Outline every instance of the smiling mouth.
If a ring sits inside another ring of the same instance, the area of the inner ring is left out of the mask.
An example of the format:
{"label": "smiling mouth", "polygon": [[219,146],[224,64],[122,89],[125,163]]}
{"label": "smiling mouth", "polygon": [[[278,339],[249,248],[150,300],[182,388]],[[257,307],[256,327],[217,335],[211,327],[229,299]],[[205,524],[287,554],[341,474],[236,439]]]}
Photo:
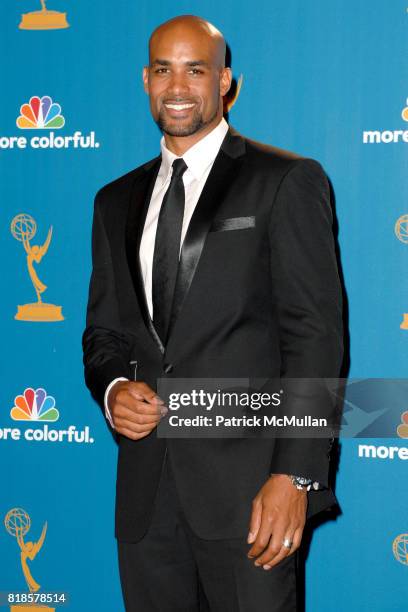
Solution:
{"label": "smiling mouth", "polygon": [[187,110],[194,107],[196,103],[164,103],[164,106],[168,109],[172,110],[179,111]]}

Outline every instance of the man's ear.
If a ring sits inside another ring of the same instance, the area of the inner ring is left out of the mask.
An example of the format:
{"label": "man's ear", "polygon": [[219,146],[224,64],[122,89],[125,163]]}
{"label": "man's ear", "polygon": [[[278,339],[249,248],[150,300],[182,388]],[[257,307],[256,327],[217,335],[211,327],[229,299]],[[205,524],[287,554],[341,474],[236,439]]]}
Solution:
{"label": "man's ear", "polygon": [[144,90],[147,95],[149,95],[149,86],[148,82],[149,70],[148,66],[145,66],[143,69],[143,74],[142,74]]}
{"label": "man's ear", "polygon": [[221,96],[225,96],[228,92],[231,86],[232,80],[232,72],[230,68],[225,67],[221,69],[220,80],[220,90]]}

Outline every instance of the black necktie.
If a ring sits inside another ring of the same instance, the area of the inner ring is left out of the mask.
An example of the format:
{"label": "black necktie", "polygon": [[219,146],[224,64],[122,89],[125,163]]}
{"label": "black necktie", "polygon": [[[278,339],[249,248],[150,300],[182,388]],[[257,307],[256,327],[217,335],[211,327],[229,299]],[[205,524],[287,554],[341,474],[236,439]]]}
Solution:
{"label": "black necktie", "polygon": [[152,280],[153,323],[163,343],[166,343],[179,260],[181,234],[184,212],[185,194],[182,176],[188,167],[182,158],[174,159],[173,168],[170,184],[164,196],[159,215],[155,241],[153,259]]}

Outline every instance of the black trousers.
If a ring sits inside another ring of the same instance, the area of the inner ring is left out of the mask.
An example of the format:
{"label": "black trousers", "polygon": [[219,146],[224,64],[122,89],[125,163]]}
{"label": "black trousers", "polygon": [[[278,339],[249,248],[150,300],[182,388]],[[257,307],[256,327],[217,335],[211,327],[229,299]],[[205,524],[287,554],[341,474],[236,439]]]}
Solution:
{"label": "black trousers", "polygon": [[249,546],[244,539],[205,540],[198,537],[189,527],[180,505],[171,469],[171,461],[167,458],[160,483],[150,526],[144,537],[136,543],[118,541],[119,570],[126,612],[296,612],[296,600],[297,552],[291,555],[269,571],[258,568],[247,557]]}

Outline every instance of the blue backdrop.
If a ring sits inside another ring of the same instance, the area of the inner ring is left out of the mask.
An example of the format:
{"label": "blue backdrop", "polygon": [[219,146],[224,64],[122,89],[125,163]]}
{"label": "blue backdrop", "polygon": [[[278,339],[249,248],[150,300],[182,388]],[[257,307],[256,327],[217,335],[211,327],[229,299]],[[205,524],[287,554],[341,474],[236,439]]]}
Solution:
{"label": "blue backdrop", "polygon": [[[3,484],[0,495],[0,516],[4,518],[11,509],[22,508],[26,515],[10,514],[0,529],[0,591],[26,590],[15,526],[30,517],[32,526],[24,528],[24,542],[37,542],[47,521],[45,541],[29,568],[42,590],[69,592],[72,610],[122,611],[113,528],[116,449],[98,408],[91,399],[83,383],[81,343],[90,270],[90,236],[94,194],[99,187],[157,154],[160,134],[150,118],[148,101],[141,84],[141,67],[146,63],[148,35],[159,23],[177,14],[196,13],[212,21],[225,35],[231,49],[234,76],[244,75],[241,93],[230,115],[230,123],[244,135],[320,160],[335,189],[342,263],[349,302],[351,377],[404,377],[408,366],[408,330],[400,327],[408,305],[407,187],[407,99],[408,3],[401,0],[339,0],[310,2],[262,0],[257,2],[178,0],[153,4],[144,0],[90,1],[48,0],[47,9],[66,13],[66,28],[31,30],[20,29],[21,15],[41,9],[38,0],[6,0],[2,9],[0,152],[1,159],[0,210],[2,278],[1,336],[3,340],[0,429],[0,456]],[[394,611],[405,609],[408,598],[408,557],[404,555],[404,534],[408,533],[408,494],[405,487],[406,467],[401,459],[358,457],[360,440],[343,440],[336,489],[344,514],[315,531],[307,564],[307,610],[313,612],[342,612],[346,610]],[[63,321],[35,322],[14,319],[19,305],[26,314],[37,300],[27,267],[22,231],[20,213],[28,214],[38,225],[26,248],[45,244],[49,228],[54,227],[48,250],[36,266],[39,279],[48,286],[42,301],[61,307]],[[51,97],[57,126],[43,126],[34,100],[20,111],[34,97]],[[44,389],[48,398],[42,408],[30,405],[30,392],[15,401],[28,389]],[[397,436],[385,445],[405,446]],[[40,420],[52,407],[51,420]],[[78,436],[65,434],[72,425]]]}

